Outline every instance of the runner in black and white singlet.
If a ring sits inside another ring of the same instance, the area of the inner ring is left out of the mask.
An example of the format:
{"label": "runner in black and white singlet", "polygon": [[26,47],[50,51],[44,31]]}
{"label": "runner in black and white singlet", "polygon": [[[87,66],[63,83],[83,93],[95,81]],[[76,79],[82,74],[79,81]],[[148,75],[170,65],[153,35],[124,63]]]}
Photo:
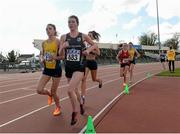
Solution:
{"label": "runner in black and white singlet", "polygon": [[[89,36],[79,32],[78,29],[79,21],[77,16],[73,15],[68,18],[68,24],[70,31],[70,33],[66,34],[61,36],[60,42],[62,45],[62,46],[59,51],[59,54],[65,53],[65,70],[66,76],[68,80],[69,85],[68,86],[68,94],[71,101],[72,107],[72,112],[71,125],[72,125],[76,124],[77,120],[78,106],[78,100],[80,103],[80,112],[83,116],[84,112],[84,107],[82,103],[80,94],[77,87],[79,87],[78,86],[82,80],[85,72],[85,64],[84,55],[88,55],[92,50],[96,49],[97,45],[91,40]],[[85,46],[83,42],[86,42],[92,46],[87,49],[85,50]]]}

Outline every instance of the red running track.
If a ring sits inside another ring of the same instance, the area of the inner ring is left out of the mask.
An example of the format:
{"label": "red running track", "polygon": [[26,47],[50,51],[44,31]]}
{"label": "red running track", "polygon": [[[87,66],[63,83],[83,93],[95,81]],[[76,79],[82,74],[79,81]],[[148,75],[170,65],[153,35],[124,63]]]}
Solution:
{"label": "red running track", "polygon": [[[41,73],[13,74],[2,74],[0,77],[0,133],[8,133],[12,132],[19,133],[29,133],[33,132],[37,133],[41,132],[42,133],[65,132],[69,133],[72,132],[80,132],[85,125],[87,121],[87,116],[92,115],[93,117],[99,113],[110,101],[122,91],[121,87],[122,83],[122,78],[119,77],[119,66],[104,66],[99,68],[98,76],[102,78],[104,83],[102,89],[98,89],[98,84],[93,82],[89,77],[88,84],[88,90],[86,100],[86,113],[84,116],[78,115],[79,121],[74,127],[70,126],[71,110],[70,100],[67,95],[67,82],[63,74],[59,87],[58,93],[60,96],[60,101],[62,109],[62,115],[55,117],[52,114],[55,105],[47,106],[47,97],[36,94],[35,88]],[[137,64],[135,68],[134,78],[134,82],[138,81],[146,77],[147,77],[147,72],[156,73],[161,70],[161,65],[158,63],[154,63],[152,64]],[[49,89],[51,82],[45,88]]]}

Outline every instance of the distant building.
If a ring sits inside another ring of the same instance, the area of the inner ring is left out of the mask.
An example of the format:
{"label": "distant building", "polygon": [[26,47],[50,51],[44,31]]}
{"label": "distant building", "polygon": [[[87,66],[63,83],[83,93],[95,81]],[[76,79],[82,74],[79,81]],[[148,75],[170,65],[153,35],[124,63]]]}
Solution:
{"label": "distant building", "polygon": [[34,41],[32,42],[34,45],[34,47],[41,51],[42,49],[42,44],[44,40],[38,39],[34,39]]}
{"label": "distant building", "polygon": [[18,62],[25,61],[30,61],[34,58],[34,54],[22,54],[18,57],[17,58]]}
{"label": "distant building", "polygon": [[[118,49],[118,45],[120,44],[106,43],[98,43],[98,47],[101,48],[107,48],[110,49],[108,48],[114,49]],[[33,43],[34,47],[38,49],[38,50],[42,50],[42,44],[44,40],[38,39],[34,39]]]}
{"label": "distant building", "polygon": [[[122,48],[122,46],[124,42],[120,43],[119,44],[117,43],[97,43],[99,48],[113,49],[116,50]],[[150,46],[142,45],[134,44],[134,47],[139,50],[148,51],[157,51],[157,52],[159,51],[159,47],[157,46]],[[42,44],[44,40],[38,39],[34,39],[33,43],[35,48],[39,49],[37,50],[42,50]],[[167,50],[170,48],[168,47],[161,47],[161,50]],[[176,52],[180,53],[180,50],[176,50]]]}

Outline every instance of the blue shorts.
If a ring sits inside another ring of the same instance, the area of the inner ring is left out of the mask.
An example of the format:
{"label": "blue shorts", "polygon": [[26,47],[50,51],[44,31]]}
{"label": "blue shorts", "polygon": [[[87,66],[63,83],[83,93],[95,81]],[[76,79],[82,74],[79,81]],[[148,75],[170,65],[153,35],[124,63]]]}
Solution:
{"label": "blue shorts", "polygon": [[60,68],[54,69],[50,69],[44,68],[43,73],[45,75],[47,75],[51,77],[61,77],[62,75],[62,69]]}
{"label": "blue shorts", "polygon": [[56,68],[54,69],[49,69],[45,67],[43,71],[43,74],[46,75],[50,76],[51,77],[61,77],[62,75],[62,70],[60,61],[57,61],[56,66]]}

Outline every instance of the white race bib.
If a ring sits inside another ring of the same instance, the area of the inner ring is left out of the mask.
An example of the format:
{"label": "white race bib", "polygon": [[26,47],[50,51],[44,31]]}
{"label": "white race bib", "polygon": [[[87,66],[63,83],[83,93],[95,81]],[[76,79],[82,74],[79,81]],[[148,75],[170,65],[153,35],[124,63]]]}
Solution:
{"label": "white race bib", "polygon": [[67,49],[66,52],[66,60],[69,61],[80,61],[80,57],[81,51],[76,49]]}
{"label": "white race bib", "polygon": [[125,58],[124,60],[123,58],[123,63],[128,63],[129,62],[129,58]]}
{"label": "white race bib", "polygon": [[45,61],[49,61],[51,59],[52,55],[50,52],[46,52],[44,56]]}

